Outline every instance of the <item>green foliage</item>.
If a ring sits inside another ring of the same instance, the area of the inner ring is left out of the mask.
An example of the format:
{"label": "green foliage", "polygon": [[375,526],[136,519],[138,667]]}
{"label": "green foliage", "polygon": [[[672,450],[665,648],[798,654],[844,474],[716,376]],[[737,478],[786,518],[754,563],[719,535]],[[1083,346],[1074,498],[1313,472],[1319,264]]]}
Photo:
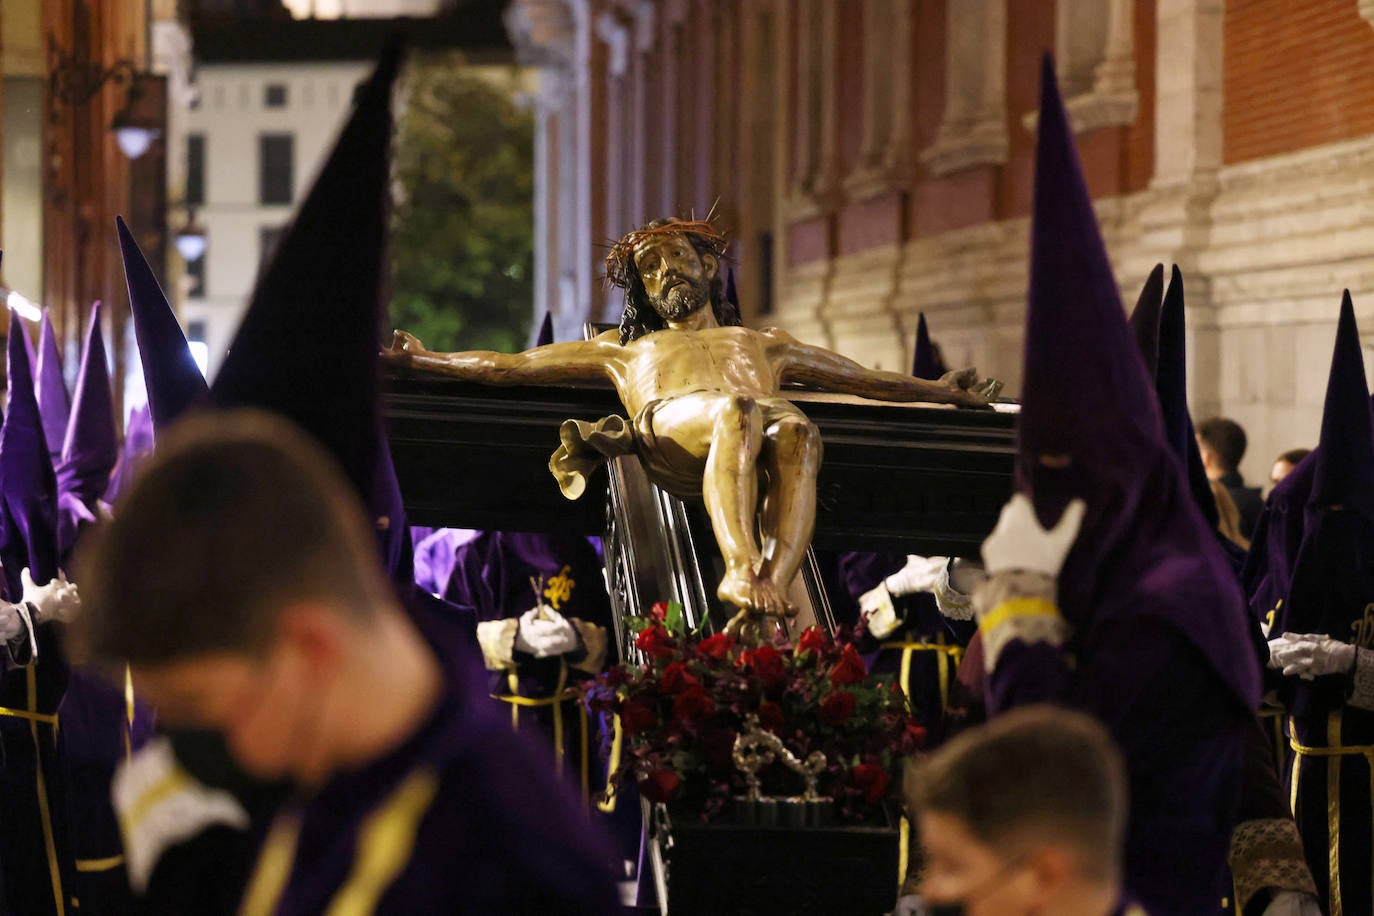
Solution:
{"label": "green foliage", "polygon": [[469,73],[455,54],[416,57],[407,72],[405,104],[395,145],[396,201],[393,214],[391,316],[394,326],[411,331],[434,350],[488,349],[509,352],[524,348],[531,322],[533,295],[533,117],[515,103],[515,86],[501,87]]}

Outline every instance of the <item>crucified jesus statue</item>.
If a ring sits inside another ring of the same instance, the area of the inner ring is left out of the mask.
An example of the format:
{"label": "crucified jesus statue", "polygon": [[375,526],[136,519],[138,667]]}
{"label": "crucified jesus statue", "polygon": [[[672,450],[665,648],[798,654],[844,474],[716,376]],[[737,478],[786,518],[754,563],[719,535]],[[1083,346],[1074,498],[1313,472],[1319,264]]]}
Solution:
{"label": "crucified jesus statue", "polygon": [[617,241],[605,261],[608,280],[627,291],[621,326],[588,341],[555,343],[514,354],[487,352],[435,353],[401,330],[383,357],[391,364],[497,385],[609,381],[614,385],[631,420],[611,416],[595,424],[568,420],[559,432],[563,443],[549,464],[565,495],[577,499],[593,466],[611,456],[636,454],[653,482],[682,498],[703,498],[726,566],[717,597],[751,615],[787,616],[797,612],[786,596],[809,544],[815,522],[816,480],[823,449],[818,429],[780,393],[784,382],[879,400],[940,402],[972,407],[987,406],[1002,389],[997,380],[979,380],[974,369],[952,372],[935,382],[867,368],[826,349],[804,344],[779,329],[748,330],[724,295],[720,264],[727,241],[706,221],[657,220]]}

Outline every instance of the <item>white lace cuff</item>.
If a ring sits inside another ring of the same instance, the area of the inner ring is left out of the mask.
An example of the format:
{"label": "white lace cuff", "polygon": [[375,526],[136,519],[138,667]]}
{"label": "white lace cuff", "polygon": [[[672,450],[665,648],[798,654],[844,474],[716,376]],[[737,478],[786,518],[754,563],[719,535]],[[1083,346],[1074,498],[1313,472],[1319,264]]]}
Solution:
{"label": "white lace cuff", "polygon": [[1228,853],[1228,863],[1232,871],[1238,909],[1243,908],[1260,890],[1287,891],[1316,895],[1315,886],[1305,858],[1301,837],[1292,818],[1249,819],[1239,824],[1233,832]]}
{"label": "white lace cuff", "polygon": [[973,601],[971,596],[960,591],[953,586],[950,580],[950,564],[947,563],[935,582],[933,590],[937,606],[942,615],[951,620],[970,620],[974,618]]}
{"label": "white lace cuff", "polygon": [[513,655],[515,642],[519,627],[519,618],[508,618],[478,623],[477,635],[487,669],[495,671],[509,669],[514,667]]}
{"label": "white lace cuff", "polygon": [[1350,678],[1350,689],[1347,704],[1365,710],[1374,710],[1374,651],[1357,646],[1355,667]]}
{"label": "white lace cuff", "polygon": [[973,602],[979,618],[979,628],[983,643],[985,668],[990,672],[994,670],[1004,648],[1014,640],[1028,643],[1043,642],[1058,647],[1068,639],[1069,628],[1054,602],[1056,579],[1045,574],[1020,570],[1008,570],[989,576],[975,591]]}

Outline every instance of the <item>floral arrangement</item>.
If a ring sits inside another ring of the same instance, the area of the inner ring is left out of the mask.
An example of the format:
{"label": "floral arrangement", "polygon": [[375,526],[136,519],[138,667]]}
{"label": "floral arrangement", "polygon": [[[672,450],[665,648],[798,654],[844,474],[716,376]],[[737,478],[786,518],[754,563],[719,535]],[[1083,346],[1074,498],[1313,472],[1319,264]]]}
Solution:
{"label": "floral arrangement", "polygon": [[[745,789],[745,777],[736,769],[732,756],[735,740],[752,716],[800,760],[820,750],[828,764],[816,783],[821,795],[835,799],[841,819],[853,822],[873,817],[882,801],[897,791],[896,768],[922,744],[925,732],[911,717],[904,694],[891,678],[871,677],[848,631],[831,638],[815,627],[803,631],[794,646],[760,637],[748,642],[724,633],[707,636],[687,632],[680,605],[660,602],[646,616],[628,618],[635,644],[646,660],[638,666],[615,666],[591,684],[587,700],[592,712],[619,714],[624,738],[622,764],[612,776],[613,787],[634,780],[647,801],[676,804],[709,820],[721,814]],[[803,791],[803,778],[777,762],[760,773],[765,796],[797,796]]]}

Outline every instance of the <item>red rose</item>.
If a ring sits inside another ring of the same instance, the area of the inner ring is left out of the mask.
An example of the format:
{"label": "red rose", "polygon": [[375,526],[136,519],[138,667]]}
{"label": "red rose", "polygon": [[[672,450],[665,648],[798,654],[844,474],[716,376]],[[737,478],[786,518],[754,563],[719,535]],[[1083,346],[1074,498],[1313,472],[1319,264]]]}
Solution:
{"label": "red rose", "polygon": [[819,705],[818,712],[821,721],[832,726],[839,726],[847,722],[854,712],[856,704],[856,698],[853,693],[843,690],[835,690],[824,697]]}
{"label": "red rose", "polygon": [[867,668],[862,658],[852,644],[845,646],[838,660],[832,667],[829,673],[829,677],[832,685],[839,686],[859,683],[867,678]]}
{"label": "red rose", "polygon": [[714,702],[705,692],[701,686],[697,685],[688,688],[674,700],[673,709],[673,718],[684,723],[690,723],[714,714],[715,708]]}
{"label": "red rose", "polygon": [[890,781],[890,777],[886,769],[876,764],[868,763],[862,763],[853,767],[850,772],[850,781],[854,786],[862,791],[865,801],[870,804],[876,803],[884,796]]}
{"label": "red rose", "polygon": [[653,604],[650,609],[649,616],[653,621],[662,622],[666,620],[668,609],[668,603],[661,601]]}
{"label": "red rose", "polygon": [[765,645],[758,648],[741,653],[739,663],[743,666],[748,668],[767,685],[771,686],[780,682],[786,677],[786,670],[784,657],[778,650],[771,646]]}
{"label": "red rose", "polygon": [[636,700],[630,699],[621,704],[620,715],[623,730],[628,737],[643,731],[657,723],[657,716],[655,711],[651,706]]}
{"label": "red rose", "polygon": [[785,727],[785,719],[782,709],[776,702],[766,701],[760,704],[757,713],[760,724],[763,728],[776,734],[780,733]]}
{"label": "red rose", "polygon": [[636,647],[645,653],[652,659],[670,658],[675,654],[676,643],[661,625],[654,623],[647,627],[638,634],[635,641]]}
{"label": "red rose", "polygon": [[820,654],[826,649],[829,643],[827,636],[818,627],[812,626],[803,631],[795,647],[798,652],[812,651]]}
{"label": "red rose", "polygon": [[613,689],[622,685],[628,681],[629,675],[628,671],[624,665],[613,665],[603,676],[603,681],[606,686]]}
{"label": "red rose", "polygon": [[734,730],[719,728],[712,728],[702,732],[700,739],[703,754],[709,765],[717,769],[724,769],[734,772],[732,753],[737,734]]}
{"label": "red rose", "polygon": [[927,736],[927,730],[922,726],[915,722],[908,722],[905,727],[905,742],[914,748],[919,748],[924,747]]}
{"label": "red rose", "polygon": [[701,641],[697,647],[697,652],[702,656],[720,660],[727,659],[735,644],[735,638],[727,634],[715,634]]}
{"label": "red rose", "polygon": [[693,686],[699,686],[699,680],[691,674],[683,662],[673,662],[666,666],[661,676],[661,686],[664,692],[670,695],[676,695]]}
{"label": "red rose", "polygon": [[671,800],[677,793],[681,785],[681,778],[671,769],[659,768],[652,771],[643,779],[638,782],[638,786],[641,796],[653,803],[665,803]]}

